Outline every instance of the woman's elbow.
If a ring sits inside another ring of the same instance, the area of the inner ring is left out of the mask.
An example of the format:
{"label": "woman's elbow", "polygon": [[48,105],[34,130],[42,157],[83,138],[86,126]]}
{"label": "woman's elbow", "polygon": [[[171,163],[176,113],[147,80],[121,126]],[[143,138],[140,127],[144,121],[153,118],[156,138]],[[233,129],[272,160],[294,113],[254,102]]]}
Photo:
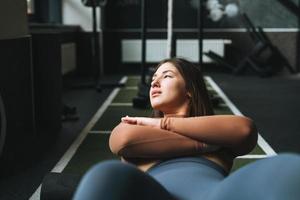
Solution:
{"label": "woman's elbow", "polygon": [[112,153],[118,155],[118,154],[120,150],[120,143],[117,138],[115,134],[112,132],[109,139],[109,147]]}
{"label": "woman's elbow", "polygon": [[258,131],[256,126],[254,122],[249,118],[247,118],[247,129],[245,133],[247,137],[248,138],[249,138],[254,141],[255,145],[256,144],[258,135]]}
{"label": "woman's elbow", "polygon": [[120,155],[121,150],[128,145],[129,141],[128,134],[126,134],[126,130],[121,124],[116,127],[115,127],[111,133],[109,140],[109,147],[112,153],[117,154],[115,155]]}
{"label": "woman's elbow", "polygon": [[250,136],[254,137],[253,136],[257,135],[257,129],[255,124],[252,119],[245,117],[243,117],[241,124],[242,125],[241,128],[241,135],[242,135],[248,138]]}
{"label": "woman's elbow", "polygon": [[240,150],[239,154],[242,155],[244,155],[251,152],[255,147],[257,143],[258,133],[255,123],[249,118],[244,118],[243,123],[241,130],[240,146],[239,150]]}

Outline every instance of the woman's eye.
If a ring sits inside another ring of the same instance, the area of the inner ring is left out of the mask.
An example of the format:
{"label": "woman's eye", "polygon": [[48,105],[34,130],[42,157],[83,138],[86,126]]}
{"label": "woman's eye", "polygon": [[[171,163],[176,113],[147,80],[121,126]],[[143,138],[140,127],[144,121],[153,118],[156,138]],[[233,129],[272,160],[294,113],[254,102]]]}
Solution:
{"label": "woman's eye", "polygon": [[169,75],[165,75],[164,78],[170,78],[173,77]]}

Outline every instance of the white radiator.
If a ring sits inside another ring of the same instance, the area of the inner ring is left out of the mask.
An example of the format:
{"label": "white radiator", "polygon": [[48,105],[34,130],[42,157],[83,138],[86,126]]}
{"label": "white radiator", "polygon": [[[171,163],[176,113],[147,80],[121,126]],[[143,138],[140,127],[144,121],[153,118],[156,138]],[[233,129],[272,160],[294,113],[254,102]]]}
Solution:
{"label": "white radiator", "polygon": [[[148,39],[150,40],[146,40],[146,61],[149,62],[157,62],[161,60],[166,58],[167,54],[166,55],[167,49],[167,40],[155,39]],[[141,62],[141,40],[139,39],[125,39],[121,41],[122,55],[122,62],[126,63],[127,62]]]}
{"label": "white radiator", "polygon": [[63,75],[74,70],[75,70],[76,66],[76,44],[74,43],[65,43],[61,45],[61,71]]}
{"label": "white radiator", "polygon": [[[146,62],[150,63],[152,62],[156,63],[167,57],[167,40],[163,39],[147,39],[146,42]],[[124,39],[121,41],[122,55],[122,63],[130,63],[141,62],[141,39]],[[199,62],[199,51],[198,40],[194,39],[178,39],[176,42],[176,56],[183,57],[195,62]],[[223,57],[225,48],[224,48],[226,44],[231,44],[231,40],[219,39],[205,39],[203,42],[203,52],[207,52],[210,50]],[[203,62],[213,62],[207,56],[203,55]]]}

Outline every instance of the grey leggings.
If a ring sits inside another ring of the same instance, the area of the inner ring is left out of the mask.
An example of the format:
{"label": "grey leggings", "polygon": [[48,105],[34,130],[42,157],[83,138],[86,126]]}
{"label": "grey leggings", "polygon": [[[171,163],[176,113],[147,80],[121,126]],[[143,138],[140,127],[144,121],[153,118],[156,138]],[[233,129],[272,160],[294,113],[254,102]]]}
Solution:
{"label": "grey leggings", "polygon": [[300,199],[300,156],[293,154],[283,154],[276,156],[260,160],[247,165],[227,176],[225,172],[219,166],[208,160],[203,158],[190,157],[173,159],[163,162],[153,167],[146,173],[139,170],[133,165],[121,163],[120,161],[106,161],[98,164],[90,169],[83,178],[74,196],[74,200],[115,200],[119,199],[126,200],[144,199],[159,200],[177,199],[178,200],[199,200],[203,199],[208,200],[245,200],[254,199],[273,200],[280,199],[289,200]]}

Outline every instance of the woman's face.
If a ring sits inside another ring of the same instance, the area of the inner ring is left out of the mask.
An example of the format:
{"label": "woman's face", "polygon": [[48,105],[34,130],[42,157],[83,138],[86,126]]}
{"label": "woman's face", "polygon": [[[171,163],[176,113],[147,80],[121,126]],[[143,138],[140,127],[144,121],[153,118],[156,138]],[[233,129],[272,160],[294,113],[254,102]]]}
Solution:
{"label": "woman's face", "polygon": [[151,105],[153,109],[162,111],[165,114],[178,114],[185,115],[188,113],[190,97],[188,91],[187,93],[185,82],[179,71],[177,69],[172,63],[167,62],[161,65],[157,70],[153,76],[150,91],[150,99]]}

